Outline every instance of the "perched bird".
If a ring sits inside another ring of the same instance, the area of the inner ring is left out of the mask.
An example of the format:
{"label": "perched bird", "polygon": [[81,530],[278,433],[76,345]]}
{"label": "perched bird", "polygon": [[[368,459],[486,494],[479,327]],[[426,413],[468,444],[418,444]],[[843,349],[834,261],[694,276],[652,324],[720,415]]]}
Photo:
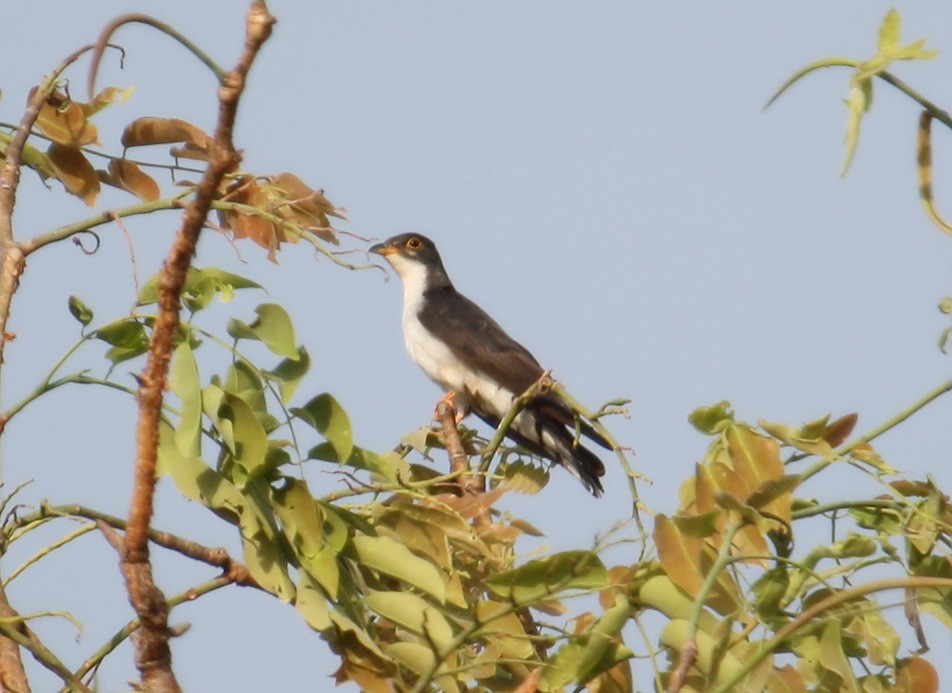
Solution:
{"label": "perched bird", "polygon": [[[404,233],[372,246],[369,250],[384,257],[399,275],[403,286],[402,324],[406,348],[412,358],[430,378],[448,392],[462,416],[471,410],[493,428],[497,427],[516,399],[543,376],[545,370],[526,349],[514,340],[482,309],[457,291],[448,276],[436,247],[428,237],[414,233]],[[599,457],[577,443],[573,411],[563,400],[551,392],[542,392],[527,403],[508,428],[507,436],[534,453],[562,465],[575,476],[597,497],[604,492],[599,477],[606,471]],[[611,445],[589,425],[581,421],[581,433],[609,450]]]}

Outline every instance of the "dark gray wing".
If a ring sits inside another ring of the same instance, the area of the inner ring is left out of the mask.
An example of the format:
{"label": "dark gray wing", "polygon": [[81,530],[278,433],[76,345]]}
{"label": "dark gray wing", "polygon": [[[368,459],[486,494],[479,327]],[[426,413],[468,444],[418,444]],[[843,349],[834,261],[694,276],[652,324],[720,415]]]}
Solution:
{"label": "dark gray wing", "polygon": [[[427,290],[419,318],[425,328],[447,344],[451,351],[468,366],[483,373],[516,395],[520,395],[540,379],[545,371],[527,349],[513,339],[480,307],[450,286]],[[573,429],[576,421],[572,410],[560,397],[545,392],[534,399],[530,406],[538,415]],[[607,441],[586,423],[581,422],[581,433],[606,448],[611,448]],[[484,412],[477,409],[476,413],[489,422],[491,418],[502,417],[506,412]]]}
{"label": "dark gray wing", "polygon": [[544,369],[526,349],[508,335],[485,311],[451,287],[440,287],[426,292],[419,318],[425,328],[447,344],[451,351],[469,367],[483,373],[517,395],[522,393],[542,376]]}

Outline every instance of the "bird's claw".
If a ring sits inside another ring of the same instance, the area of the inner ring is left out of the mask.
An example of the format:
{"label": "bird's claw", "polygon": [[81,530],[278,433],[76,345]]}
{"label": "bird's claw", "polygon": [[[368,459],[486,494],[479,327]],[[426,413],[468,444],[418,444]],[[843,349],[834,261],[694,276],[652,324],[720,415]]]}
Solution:
{"label": "bird's claw", "polygon": [[453,391],[447,391],[437,404],[434,411],[434,418],[439,419],[439,411],[440,405],[444,405],[448,407],[453,411],[455,424],[459,425],[464,418],[469,414],[466,408],[457,406],[455,401],[456,393]]}

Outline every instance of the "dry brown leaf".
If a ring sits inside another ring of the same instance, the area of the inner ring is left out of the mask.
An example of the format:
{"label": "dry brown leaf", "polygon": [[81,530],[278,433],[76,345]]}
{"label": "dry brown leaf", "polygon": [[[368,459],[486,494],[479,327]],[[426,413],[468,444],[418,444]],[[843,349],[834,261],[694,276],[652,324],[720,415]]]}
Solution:
{"label": "dry brown leaf", "polygon": [[133,147],[181,142],[191,143],[201,149],[206,149],[210,140],[209,136],[199,128],[183,120],[174,118],[143,117],[135,120],[125,127],[121,140],[123,147],[129,148]]}
{"label": "dry brown leaf", "polygon": [[[83,105],[69,100],[67,96],[61,92],[54,92],[41,106],[36,122],[37,128],[55,143],[77,147],[98,143],[98,131],[95,125],[89,122]],[[31,98],[36,89],[30,91]]]}
{"label": "dry brown leaf", "polygon": [[47,153],[55,169],[55,175],[64,185],[69,192],[79,197],[90,207],[94,205],[100,190],[100,182],[95,170],[79,149],[54,142],[50,146]]}
{"label": "dry brown leaf", "polygon": [[323,190],[309,188],[302,180],[292,173],[284,172],[268,180],[268,187],[273,197],[273,204],[275,213],[293,223],[306,229],[326,241],[337,245],[338,241],[328,217],[346,218],[343,210],[334,206],[324,195]]}
{"label": "dry brown leaf", "polygon": [[856,425],[858,418],[858,414],[854,412],[843,416],[832,422],[827,425],[821,435],[829,443],[831,447],[836,447],[842,444],[848,437]]}
{"label": "dry brown leaf", "polygon": [[135,195],[145,202],[154,201],[160,198],[160,188],[154,179],[142,171],[138,165],[131,161],[123,159],[115,159],[110,161],[108,169],[109,175],[108,182]]}
{"label": "dry brown leaf", "polygon": [[201,161],[208,161],[208,151],[206,147],[190,142],[185,142],[182,147],[171,147],[169,151],[171,157],[178,159],[187,159]]}
{"label": "dry brown leaf", "polygon": [[[271,222],[258,216],[243,213],[232,209],[219,211],[219,217],[223,228],[231,230],[235,238],[249,238],[262,247],[268,249],[268,259],[276,263],[276,251],[283,240],[288,240],[287,235],[283,230]],[[238,179],[229,185],[223,197],[226,201],[257,207],[264,207],[268,199],[267,195],[253,178],[244,177]]]}
{"label": "dry brown leaf", "polygon": [[93,115],[112,103],[123,102],[129,99],[132,93],[132,88],[106,87],[96,94],[90,103],[79,103],[87,117]]}

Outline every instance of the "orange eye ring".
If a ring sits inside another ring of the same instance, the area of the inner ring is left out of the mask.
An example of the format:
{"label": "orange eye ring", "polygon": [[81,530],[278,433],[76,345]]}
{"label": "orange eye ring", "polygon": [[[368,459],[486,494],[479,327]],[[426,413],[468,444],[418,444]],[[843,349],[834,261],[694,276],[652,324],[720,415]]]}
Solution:
{"label": "orange eye ring", "polygon": [[422,249],[422,241],[416,237],[411,237],[406,243],[406,248],[412,251],[416,251]]}

